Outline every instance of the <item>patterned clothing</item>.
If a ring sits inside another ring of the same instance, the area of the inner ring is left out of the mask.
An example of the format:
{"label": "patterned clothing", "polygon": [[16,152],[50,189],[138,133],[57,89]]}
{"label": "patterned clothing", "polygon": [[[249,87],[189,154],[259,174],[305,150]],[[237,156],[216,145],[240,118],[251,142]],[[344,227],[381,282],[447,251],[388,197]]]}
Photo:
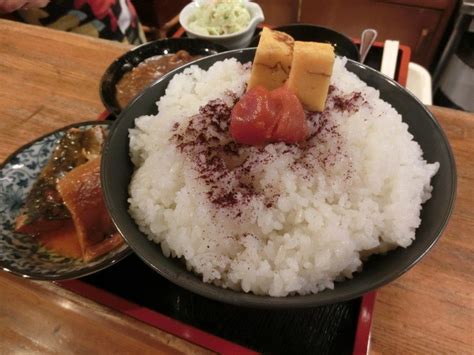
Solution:
{"label": "patterned clothing", "polygon": [[52,0],[46,7],[37,9],[31,9],[18,11],[18,14],[23,21],[32,24],[40,25],[60,30],[68,31],[91,36],[134,44],[140,44],[145,42],[146,40],[135,10],[130,0]]}

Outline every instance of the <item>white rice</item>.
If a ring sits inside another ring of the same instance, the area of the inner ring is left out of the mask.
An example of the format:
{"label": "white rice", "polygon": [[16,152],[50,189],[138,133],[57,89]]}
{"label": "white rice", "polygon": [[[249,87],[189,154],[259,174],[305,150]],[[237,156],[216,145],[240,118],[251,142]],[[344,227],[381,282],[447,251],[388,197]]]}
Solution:
{"label": "white rice", "polygon": [[[419,226],[422,203],[431,197],[430,179],[438,171],[439,163],[428,164],[422,157],[422,151],[393,107],[379,98],[379,92],[367,85],[345,69],[345,61],[337,58],[331,82],[334,87],[324,114],[314,116],[315,144],[303,152],[300,148],[280,143],[267,145],[262,151],[255,147],[240,148],[247,158],[247,171],[232,167],[224,175],[206,171],[219,191],[233,193],[232,203],[219,204],[220,199],[208,197],[214,192],[203,179],[202,163],[206,157],[191,146],[193,156],[177,147],[176,134],[183,132],[191,117],[211,100],[219,98],[232,106],[233,95],[242,96],[249,73],[249,67],[232,59],[214,64],[207,72],[194,65],[172,79],[164,97],[158,102],[159,115],[136,118],[136,128],[130,131],[130,153],[136,168],[130,187],[130,212],[144,233],[152,240],[160,244],[165,255],[184,259],[189,269],[201,275],[204,281],[242,291],[275,296],[315,293],[334,286],[334,281],[349,278],[362,267],[362,257],[399,246],[408,247],[415,238],[415,229]],[[247,196],[245,188],[238,190],[243,174],[253,193]]]}

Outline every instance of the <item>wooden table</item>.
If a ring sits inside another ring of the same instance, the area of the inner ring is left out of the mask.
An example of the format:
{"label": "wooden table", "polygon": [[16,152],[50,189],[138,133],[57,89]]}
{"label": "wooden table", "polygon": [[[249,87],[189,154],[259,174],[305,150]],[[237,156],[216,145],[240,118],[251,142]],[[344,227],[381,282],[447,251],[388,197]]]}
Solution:
{"label": "wooden table", "polygon": [[[473,307],[474,285],[473,253],[474,215],[474,115],[437,107],[430,107],[448,136],[456,157],[458,172],[458,196],[453,216],[446,231],[437,245],[418,265],[396,281],[378,290],[371,340],[371,353],[470,353],[474,351],[473,329],[474,313]],[[104,110],[98,95],[99,80],[109,62],[129,48],[123,45],[0,20],[0,160],[4,159],[17,148],[40,135],[74,122],[94,119]],[[49,283],[28,281],[0,272],[0,352],[11,353],[19,351],[92,353],[97,351],[138,353],[167,352],[204,353],[206,350],[89,301]]]}

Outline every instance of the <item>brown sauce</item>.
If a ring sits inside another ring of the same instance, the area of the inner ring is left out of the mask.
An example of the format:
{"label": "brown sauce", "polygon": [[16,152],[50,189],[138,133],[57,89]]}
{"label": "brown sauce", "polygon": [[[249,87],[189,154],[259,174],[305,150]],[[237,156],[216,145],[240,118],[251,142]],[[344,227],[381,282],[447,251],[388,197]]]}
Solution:
{"label": "brown sauce", "polygon": [[82,258],[82,250],[78,239],[76,236],[76,229],[72,219],[63,220],[62,225],[58,228],[43,232],[36,236],[38,240],[46,249],[51,250],[62,256],[79,259]]}
{"label": "brown sauce", "polygon": [[174,54],[154,56],[147,59],[129,72],[125,73],[116,86],[116,98],[119,105],[122,108],[126,107],[130,101],[134,98],[147,87],[166,73],[202,56],[193,56],[183,49]]}

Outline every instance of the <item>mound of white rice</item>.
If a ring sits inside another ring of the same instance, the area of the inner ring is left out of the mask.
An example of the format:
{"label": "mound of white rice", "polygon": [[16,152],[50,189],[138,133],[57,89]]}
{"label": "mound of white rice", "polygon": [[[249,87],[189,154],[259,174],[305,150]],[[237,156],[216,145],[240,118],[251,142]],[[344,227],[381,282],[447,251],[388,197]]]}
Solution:
{"label": "mound of white rice", "polygon": [[362,267],[362,257],[398,246],[408,247],[414,239],[422,205],[431,195],[430,179],[438,171],[439,163],[428,164],[423,158],[421,150],[394,108],[379,98],[379,92],[367,85],[345,69],[345,60],[336,59],[325,113],[309,114],[311,138],[303,145],[271,144],[264,147],[250,147],[233,144],[227,132],[229,108],[244,91],[250,68],[232,59],[214,64],[207,72],[194,65],[172,79],[164,97],[158,102],[159,115],[136,118],[136,128],[130,131],[130,153],[136,168],[130,187],[130,213],[150,239],[160,244],[166,256],[184,258],[188,268],[201,275],[204,281],[242,291],[275,296],[314,293],[334,286],[334,281],[350,276]]}

